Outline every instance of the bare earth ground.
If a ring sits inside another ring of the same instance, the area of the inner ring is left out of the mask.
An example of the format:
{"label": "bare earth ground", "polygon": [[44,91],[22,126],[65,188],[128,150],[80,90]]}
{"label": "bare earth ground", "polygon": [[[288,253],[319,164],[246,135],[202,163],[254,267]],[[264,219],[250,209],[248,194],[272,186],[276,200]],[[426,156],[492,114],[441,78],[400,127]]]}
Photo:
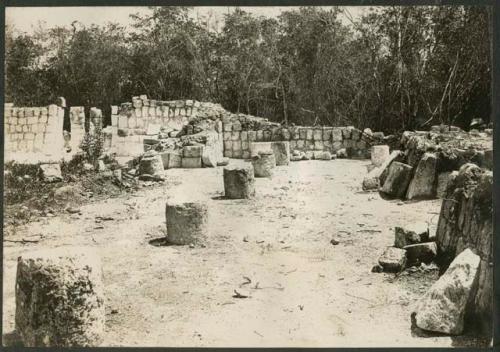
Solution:
{"label": "bare earth ground", "polygon": [[[102,257],[105,284],[107,329],[103,346],[307,346],[311,347],[370,346],[450,346],[456,344],[448,337],[412,337],[410,326],[411,307],[436,278],[436,273],[400,275],[369,272],[385,247],[393,244],[393,226],[414,221],[437,222],[440,200],[405,203],[384,200],[376,193],[361,193],[361,183],[368,161],[336,160],[332,161],[304,161],[278,168],[273,179],[256,179],[257,197],[252,200],[227,200],[219,198],[223,193],[222,169],[173,169],[166,171],[167,181],[163,185],[143,188],[134,194],[83,205],[80,215],[64,214],[17,228],[16,239],[43,233],[41,242],[24,244],[9,242],[4,243],[4,296],[3,334],[9,334],[14,328],[16,258],[25,252],[41,247],[83,245],[93,247]],[[165,234],[165,203],[171,196],[206,199],[210,205],[211,236],[206,248],[183,246],[157,246],[149,244]],[[110,216],[113,220],[95,223],[96,216]],[[235,289],[249,298],[232,298]],[[341,242],[335,246],[329,243],[333,236]],[[230,163],[243,163],[234,159]]]}

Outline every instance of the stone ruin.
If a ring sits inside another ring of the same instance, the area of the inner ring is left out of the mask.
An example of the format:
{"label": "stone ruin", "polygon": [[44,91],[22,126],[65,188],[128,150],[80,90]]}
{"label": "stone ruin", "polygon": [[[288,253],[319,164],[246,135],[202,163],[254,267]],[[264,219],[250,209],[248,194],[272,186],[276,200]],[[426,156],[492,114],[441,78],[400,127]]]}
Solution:
{"label": "stone ruin", "polygon": [[[363,180],[363,189],[379,191],[384,197],[409,200],[443,198],[436,233],[430,233],[428,223],[410,224],[404,227],[395,227],[395,239],[394,246],[386,248],[373,268],[373,272],[400,272],[411,266],[439,264],[441,276],[421,299],[412,312],[412,325],[422,330],[459,336],[467,330],[491,336],[493,280],[493,212],[492,208],[493,158],[491,130],[466,132],[435,125],[430,132],[404,132],[400,144],[401,150],[394,150],[388,156],[388,150],[382,151],[373,146],[371,170]],[[385,155],[385,161],[378,160],[378,155]]]}
{"label": "stone ruin", "polygon": [[[141,96],[112,109],[112,125],[102,129],[107,153],[129,158],[126,171],[145,180],[162,180],[164,169],[226,166],[229,158],[248,159],[252,162],[243,167],[227,166],[223,171],[225,197],[229,199],[252,199],[255,195],[255,177],[271,177],[276,166],[286,166],[291,161],[310,160],[330,160],[337,157],[371,158],[372,163],[362,185],[364,190],[379,191],[383,197],[409,200],[443,198],[437,231],[434,235],[426,223],[395,227],[395,244],[385,249],[372,271],[398,273],[411,266],[439,264],[442,275],[422,298],[412,314],[413,325],[420,329],[449,334],[462,334],[471,321],[487,322],[478,329],[487,333],[490,328],[492,301],[492,162],[491,131],[466,133],[455,128],[433,127],[430,132],[405,132],[399,143],[399,149],[394,149],[394,137],[348,127],[316,127],[284,126],[258,117],[230,113],[217,104],[192,101],[157,101]],[[96,260],[90,260],[84,250],[74,254],[31,254],[19,258],[16,292],[16,326],[26,346],[94,346],[99,344],[104,330],[104,314],[100,268]],[[16,108],[6,105],[7,152],[49,156],[57,160],[64,145],[62,129],[62,110],[54,105],[46,109]],[[209,232],[209,208],[205,202],[182,202],[168,200],[165,211],[168,244],[204,246]],[[73,107],[71,111],[71,147],[78,146],[85,133],[83,110]],[[47,282],[61,294],[79,298],[59,306],[47,290]],[[42,166],[43,176],[48,182],[58,181],[58,170],[51,164]],[[102,112],[94,108],[91,112],[90,130],[102,127]],[[93,288],[82,297],[70,291],[80,286]],[[33,272],[42,269],[46,274],[43,279],[33,276]],[[81,274],[63,280],[60,275],[68,272]],[[108,167],[102,157],[100,171]],[[69,329],[60,325],[70,321]]]}

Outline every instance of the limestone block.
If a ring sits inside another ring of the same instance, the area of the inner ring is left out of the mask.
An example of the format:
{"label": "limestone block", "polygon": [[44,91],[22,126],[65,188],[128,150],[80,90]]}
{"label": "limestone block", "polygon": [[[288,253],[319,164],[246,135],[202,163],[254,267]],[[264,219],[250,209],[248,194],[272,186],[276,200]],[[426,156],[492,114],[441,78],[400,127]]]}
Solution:
{"label": "limestone block", "polygon": [[351,126],[347,127],[342,128],[342,134],[343,140],[350,139],[351,139],[351,134],[353,127]]}
{"label": "limestone block", "polygon": [[244,167],[225,167],[223,171],[223,179],[224,183],[225,197],[231,199],[245,199],[252,198],[255,194],[255,189],[254,170],[252,165],[248,165]]}
{"label": "limestone block", "polygon": [[201,155],[197,157],[182,157],[182,161],[181,162],[182,168],[201,168],[202,166],[202,160]]}
{"label": "limestone block", "polygon": [[323,131],[321,129],[317,128],[316,128],[314,129],[313,130],[313,140],[315,141],[319,141],[323,139]]}
{"label": "limestone block", "polygon": [[296,143],[297,147],[297,148],[302,149],[306,148],[305,147],[305,140],[300,139],[299,141],[298,139]]}
{"label": "limestone block", "polygon": [[324,144],[322,140],[315,140],[314,143],[314,150],[321,151],[324,149]]}
{"label": "limestone block", "polygon": [[167,238],[169,243],[178,245],[199,244],[203,244],[207,241],[209,229],[209,218],[208,205],[203,202],[187,202],[169,201],[166,205],[166,216]]}
{"label": "limestone block", "polygon": [[242,149],[242,144],[240,140],[235,140],[237,141],[232,141],[232,148],[233,152],[236,151],[241,151]]}
{"label": "limestone block", "polygon": [[183,157],[190,158],[194,158],[201,157],[202,155],[203,150],[203,146],[184,146],[183,149]]}
{"label": "limestone block", "polygon": [[307,128],[306,131],[306,140],[311,141],[314,139],[314,135],[313,130],[312,128]]}
{"label": "limestone block", "polygon": [[230,123],[224,123],[223,128],[224,132],[231,132],[232,130],[232,124]]}
{"label": "limestone block", "polygon": [[259,152],[264,151],[271,152],[273,151],[272,142],[252,142],[254,143],[250,143],[250,151],[251,157],[258,156]]}
{"label": "limestone block", "polygon": [[118,128],[123,129],[127,129],[128,127],[128,117],[125,115],[119,115],[118,118]]}
{"label": "limestone block", "polygon": [[243,150],[239,149],[233,149],[232,152],[233,158],[242,158],[243,156]]}
{"label": "limestone block", "polygon": [[435,197],[436,193],[436,172],[437,158],[434,153],[425,153],[419,162],[415,171],[415,173],[409,185],[408,190],[406,195],[407,199],[414,199],[431,198]]}
{"label": "limestone block", "polygon": [[420,300],[411,314],[415,317],[415,322],[418,327],[425,330],[455,335],[462,334],[464,327],[464,320],[467,304],[470,299],[471,291],[477,275],[480,262],[480,257],[472,252],[470,249],[466,249],[455,258],[446,271],[432,286]]}
{"label": "limestone block", "polygon": [[39,172],[39,176],[44,182],[48,182],[49,183],[62,181],[62,177],[61,170],[59,163],[51,163],[47,164],[41,164],[40,167]]}
{"label": "limestone block", "polygon": [[240,134],[240,138],[242,142],[244,141],[248,141],[248,135],[247,131],[241,131]]}
{"label": "limestone block", "polygon": [[257,140],[257,131],[248,131],[248,140],[249,142],[253,142]]}
{"label": "limestone block", "polygon": [[403,248],[409,245],[421,243],[429,241],[429,237],[430,237],[428,224],[424,222],[415,222],[417,223],[412,223],[401,226],[395,226],[395,239],[394,246],[398,248]]}
{"label": "limestone block", "polygon": [[249,149],[249,142],[247,141],[242,141],[241,144],[241,149],[244,151],[248,151]]}
{"label": "limestone block", "polygon": [[145,106],[142,106],[141,111],[141,117],[145,118],[143,119],[148,119],[149,117],[149,107]]}
{"label": "limestone block", "polygon": [[235,122],[234,124],[233,122],[232,129],[234,131],[241,131],[242,129],[242,127],[240,123],[239,122]]}
{"label": "limestone block", "polygon": [[408,245],[403,248],[406,250],[407,257],[407,261],[408,265],[419,265],[422,263],[430,264],[433,261],[437,254],[437,246],[435,242],[426,242],[424,243],[420,243]]}
{"label": "limestone block", "polygon": [[386,159],[388,159],[390,154],[389,153],[389,146],[385,145],[376,145],[378,146],[373,146],[371,150],[371,160],[372,164],[378,167],[382,165]]}
{"label": "limestone block", "polygon": [[138,174],[141,175],[148,174],[146,175],[158,176],[163,174],[164,167],[163,163],[162,158],[159,154],[155,153],[149,153],[151,154],[146,153],[142,158],[139,164],[138,169]]}
{"label": "limestone block", "polygon": [[299,128],[299,138],[302,140],[306,140],[307,138],[307,130],[309,129],[305,128]]}
{"label": "limestone block", "polygon": [[264,140],[263,132],[262,130],[258,130],[256,133],[256,141],[260,141],[259,142]]}
{"label": "limestone block", "polygon": [[446,171],[438,174],[437,181],[436,196],[439,198],[445,198],[447,189],[448,183],[450,179],[455,177],[459,173],[455,171],[453,176],[452,177],[452,172],[448,171]]}
{"label": "limestone block", "polygon": [[171,168],[181,168],[182,164],[182,156],[180,153],[171,151],[173,152],[168,152],[169,155],[168,160],[169,158],[168,166],[169,170]]}
{"label": "limestone block", "polygon": [[252,163],[254,170],[255,177],[270,177],[273,175],[276,164],[276,160],[273,151],[259,151],[257,156],[252,156]]}
{"label": "limestone block", "polygon": [[291,135],[290,131],[286,128],[285,128],[283,129],[282,130],[282,136],[283,140],[288,141],[291,139]]}
{"label": "limestone block", "polygon": [[407,188],[411,178],[413,168],[409,165],[394,161],[389,167],[387,177],[382,187],[381,192],[385,194],[390,197],[397,198],[402,198],[406,193]]}
{"label": "limestone block", "polygon": [[92,249],[79,247],[75,248],[62,247],[57,249],[45,250],[24,254],[18,258],[16,284],[16,312],[15,316],[16,330],[20,336],[25,347],[87,347],[98,346],[102,341],[104,335],[105,319],[104,294],[102,279],[102,271],[100,261]]}
{"label": "limestone block", "polygon": [[231,133],[231,140],[234,141],[240,141],[240,132],[234,131],[232,132]]}
{"label": "limestone block", "polygon": [[271,142],[271,149],[274,155],[277,167],[278,166],[285,166],[289,164],[290,160],[290,142],[286,141],[279,141],[277,142]]}
{"label": "limestone block", "polygon": [[306,140],[306,149],[311,150],[309,151],[313,151],[315,148],[315,142],[311,140]]}
{"label": "limestone block", "polygon": [[378,261],[383,268],[384,272],[397,272],[401,271],[405,268],[406,264],[406,251],[403,249],[392,247],[387,247],[383,254],[381,256]]}
{"label": "limestone block", "polygon": [[272,131],[268,130],[264,130],[263,133],[263,141],[270,142],[268,141],[272,141]]}
{"label": "limestone block", "polygon": [[352,129],[351,130],[351,139],[355,141],[356,141],[360,140],[361,136],[361,131],[355,128],[354,128]]}

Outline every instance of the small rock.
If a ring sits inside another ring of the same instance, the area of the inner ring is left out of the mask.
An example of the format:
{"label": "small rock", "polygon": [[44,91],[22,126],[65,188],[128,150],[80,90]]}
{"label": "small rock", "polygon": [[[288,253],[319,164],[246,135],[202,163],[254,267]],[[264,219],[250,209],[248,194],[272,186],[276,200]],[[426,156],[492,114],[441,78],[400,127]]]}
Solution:
{"label": "small rock", "polygon": [[348,158],[348,154],[346,149],[344,148],[340,149],[339,149],[336,154],[337,158]]}
{"label": "small rock", "polygon": [[227,166],[229,163],[229,158],[225,157],[223,158],[221,158],[223,159],[217,162],[217,166]]}
{"label": "small rock", "polygon": [[372,267],[371,272],[375,273],[379,273],[383,272],[384,268],[381,265],[377,264]]}
{"label": "small rock", "polygon": [[416,244],[426,242],[429,240],[429,231],[428,224],[424,222],[419,222],[406,225],[404,227],[396,226],[395,229],[395,239],[394,246],[398,248],[403,248],[408,245]]}
{"label": "small rock", "polygon": [[398,272],[404,269],[406,265],[406,250],[394,247],[387,247],[383,254],[381,256],[378,261],[383,268],[384,272]]}
{"label": "small rock", "polygon": [[189,243],[189,248],[195,248],[195,246],[192,242],[190,245]]}
{"label": "small rock", "polygon": [[76,214],[81,212],[80,209],[76,208],[74,208],[70,207],[66,209],[67,212],[71,214]]}
{"label": "small rock", "polygon": [[50,164],[41,164],[39,170],[39,174],[41,179],[45,182],[49,183],[58,182],[62,181],[62,177],[60,165],[57,163],[54,163]]}
{"label": "small rock", "polygon": [[332,239],[331,239],[330,243],[333,245],[338,245],[340,242],[334,238]]}
{"label": "small rock", "polygon": [[160,182],[165,181],[165,178],[161,176],[156,175],[144,174],[143,174],[138,177],[141,181],[146,181]]}
{"label": "small rock", "polygon": [[84,171],[90,171],[94,170],[94,166],[92,164],[88,163],[84,163],[83,166]]}
{"label": "small rock", "polygon": [[411,265],[418,265],[422,262],[428,264],[436,257],[437,253],[437,246],[435,242],[425,242],[427,243],[422,243],[410,245],[405,246],[404,248],[406,251],[408,263]]}

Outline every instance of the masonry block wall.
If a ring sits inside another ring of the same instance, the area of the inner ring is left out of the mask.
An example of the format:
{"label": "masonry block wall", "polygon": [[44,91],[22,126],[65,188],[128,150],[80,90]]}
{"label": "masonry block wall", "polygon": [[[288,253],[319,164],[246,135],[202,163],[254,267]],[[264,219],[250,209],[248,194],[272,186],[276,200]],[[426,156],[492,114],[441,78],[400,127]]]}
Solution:
{"label": "masonry block wall", "polygon": [[47,159],[54,160],[61,160],[64,144],[63,131],[64,110],[56,105],[50,105],[46,107],[16,107],[11,104],[7,103],[4,108],[5,160],[43,160]]}
{"label": "masonry block wall", "polygon": [[209,124],[203,127],[222,133],[222,125],[221,121],[222,114],[226,112],[219,104],[189,100],[161,101],[149,99],[145,96],[132,97],[132,102],[122,103],[119,107],[115,106],[112,107],[112,141],[113,149],[120,155],[126,155],[141,153],[144,139],[158,134],[162,128],[165,131],[182,131],[188,135],[200,132],[197,128],[197,121],[204,121]]}
{"label": "masonry block wall", "polygon": [[371,145],[361,131],[351,126],[347,127],[317,127],[285,126],[267,121],[268,120],[246,115],[234,115],[229,119],[224,120],[223,132],[224,148],[224,156],[232,158],[250,158],[250,143],[255,142],[286,141],[290,141],[290,150],[311,151],[328,151],[334,153],[343,148],[346,149],[350,157],[366,157],[369,153]]}

